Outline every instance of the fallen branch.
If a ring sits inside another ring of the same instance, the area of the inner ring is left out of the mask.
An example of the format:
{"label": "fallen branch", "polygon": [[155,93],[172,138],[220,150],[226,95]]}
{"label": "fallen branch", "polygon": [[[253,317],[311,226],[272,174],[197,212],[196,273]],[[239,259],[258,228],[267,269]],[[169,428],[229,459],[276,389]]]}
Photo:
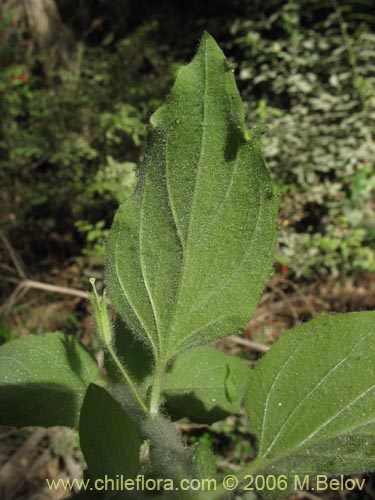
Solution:
{"label": "fallen branch", "polygon": [[233,335],[228,337],[229,338],[227,339],[236,344],[247,348],[252,351],[261,353],[265,353],[271,348],[268,346],[264,345],[257,342],[246,339],[237,335]]}
{"label": "fallen branch", "polygon": [[78,289],[60,286],[50,284],[42,282],[31,280],[23,280],[20,284],[24,288],[33,289],[37,289],[57,293],[75,296],[86,299],[90,298],[88,293]]}
{"label": "fallen branch", "polygon": [[19,298],[25,294],[28,290],[32,289],[36,289],[44,291],[74,296],[79,297],[84,299],[88,299],[89,295],[88,293],[78,289],[54,285],[42,282],[31,280],[26,279],[21,281],[4,304],[0,307],[0,312],[4,313],[8,312],[15,304]]}

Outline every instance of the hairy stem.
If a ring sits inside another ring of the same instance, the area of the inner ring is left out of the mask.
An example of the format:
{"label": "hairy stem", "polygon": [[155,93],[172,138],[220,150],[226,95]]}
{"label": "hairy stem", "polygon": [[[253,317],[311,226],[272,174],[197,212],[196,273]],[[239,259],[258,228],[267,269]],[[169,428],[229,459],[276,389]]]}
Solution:
{"label": "hairy stem", "polygon": [[157,416],[159,412],[160,406],[161,392],[162,382],[167,363],[167,359],[163,355],[159,355],[161,356],[157,359],[154,374],[152,388],[150,402],[150,416],[153,417]]}

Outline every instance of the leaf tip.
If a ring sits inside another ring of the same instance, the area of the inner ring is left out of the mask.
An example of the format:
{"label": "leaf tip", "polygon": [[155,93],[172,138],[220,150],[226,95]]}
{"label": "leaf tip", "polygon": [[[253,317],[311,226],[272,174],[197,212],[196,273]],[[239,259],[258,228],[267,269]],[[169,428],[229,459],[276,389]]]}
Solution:
{"label": "leaf tip", "polygon": [[212,35],[211,35],[206,31],[204,31],[199,45],[198,54],[201,50],[205,50],[209,49],[218,51],[221,54],[225,57],[223,52],[218,44]]}
{"label": "leaf tip", "polygon": [[207,32],[209,31],[204,30],[203,33],[201,40],[203,41],[204,39],[204,41],[209,40],[213,40],[213,37]]}

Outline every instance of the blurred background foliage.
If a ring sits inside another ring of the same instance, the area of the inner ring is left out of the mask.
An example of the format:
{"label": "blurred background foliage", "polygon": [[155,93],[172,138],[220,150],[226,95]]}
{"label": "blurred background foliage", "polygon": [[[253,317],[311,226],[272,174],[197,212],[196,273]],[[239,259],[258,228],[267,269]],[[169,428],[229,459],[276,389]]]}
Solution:
{"label": "blurred background foliage", "polygon": [[[0,141],[1,229],[20,255],[31,273],[47,272],[54,266],[60,267],[75,262],[85,270],[102,269],[103,243],[117,206],[133,190],[137,166],[141,160],[149,117],[164,98],[180,65],[191,58],[204,28],[214,36],[235,66],[235,73],[244,102],[248,128],[266,124],[269,130],[262,136],[264,154],[280,196],[280,233],[278,253],[278,265],[295,280],[305,281],[322,278],[352,275],[360,271],[375,271],[375,171],[374,167],[375,77],[375,46],[373,0],[232,0],[200,1],[90,0],[10,0],[2,2],[0,10],[0,100],[1,134]],[[84,271],[81,286],[88,285]]]}

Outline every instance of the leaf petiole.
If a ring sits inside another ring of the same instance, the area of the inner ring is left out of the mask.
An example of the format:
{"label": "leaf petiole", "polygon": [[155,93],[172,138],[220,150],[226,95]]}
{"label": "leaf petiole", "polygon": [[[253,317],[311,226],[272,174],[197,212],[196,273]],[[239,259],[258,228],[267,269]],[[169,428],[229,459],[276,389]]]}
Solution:
{"label": "leaf petiole", "polygon": [[158,359],[157,358],[154,374],[151,393],[150,404],[150,417],[156,417],[159,413],[161,393],[162,382],[164,374],[168,361],[165,356],[164,357],[162,353]]}
{"label": "leaf petiole", "polygon": [[130,387],[139,405],[146,414],[148,414],[148,410],[139,393],[134,383],[117,356],[116,352],[114,350],[111,346],[108,346],[107,349],[116,365]]}

